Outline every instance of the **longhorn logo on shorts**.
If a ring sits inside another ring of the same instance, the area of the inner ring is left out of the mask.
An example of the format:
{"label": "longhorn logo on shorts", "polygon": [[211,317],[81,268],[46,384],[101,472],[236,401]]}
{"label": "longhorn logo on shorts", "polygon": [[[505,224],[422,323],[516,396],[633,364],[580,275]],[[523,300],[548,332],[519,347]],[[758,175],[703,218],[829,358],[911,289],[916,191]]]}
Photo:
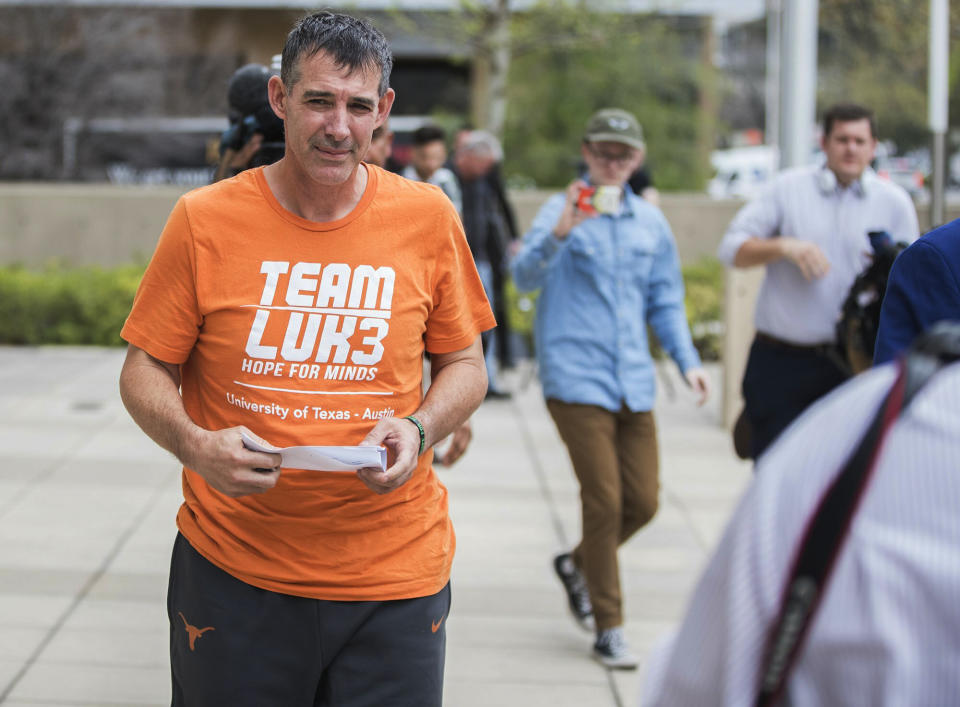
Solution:
{"label": "longhorn logo on shorts", "polygon": [[195,641],[206,632],[215,630],[213,626],[205,627],[201,629],[189,624],[181,611],[177,613],[183,621],[189,638],[189,646],[191,651],[195,651]]}

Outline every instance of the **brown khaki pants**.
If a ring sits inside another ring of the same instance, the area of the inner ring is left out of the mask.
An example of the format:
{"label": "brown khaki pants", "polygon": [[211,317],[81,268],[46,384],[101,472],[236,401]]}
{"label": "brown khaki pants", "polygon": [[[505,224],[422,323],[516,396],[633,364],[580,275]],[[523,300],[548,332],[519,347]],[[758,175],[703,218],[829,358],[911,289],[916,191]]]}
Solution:
{"label": "brown khaki pants", "polygon": [[574,561],[584,574],[593,606],[597,630],[623,625],[622,603],[617,552],[619,547],[655,515],[658,504],[658,449],[653,412],[632,412],[625,406],[616,413],[598,406],[567,403],[549,398],[547,407],[568,450],[581,490],[582,520],[582,540],[573,552]]}

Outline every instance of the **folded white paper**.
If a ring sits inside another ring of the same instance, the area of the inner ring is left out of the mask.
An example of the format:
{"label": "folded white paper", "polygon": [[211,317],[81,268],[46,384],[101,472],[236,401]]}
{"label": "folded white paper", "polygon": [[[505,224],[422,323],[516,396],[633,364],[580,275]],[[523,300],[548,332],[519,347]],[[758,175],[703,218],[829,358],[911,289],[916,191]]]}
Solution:
{"label": "folded white paper", "polygon": [[387,463],[386,447],[380,446],[293,446],[281,448],[259,442],[242,432],[243,445],[249,450],[281,454],[282,460],[280,467],[322,471],[353,471],[363,468],[379,468],[385,471]]}

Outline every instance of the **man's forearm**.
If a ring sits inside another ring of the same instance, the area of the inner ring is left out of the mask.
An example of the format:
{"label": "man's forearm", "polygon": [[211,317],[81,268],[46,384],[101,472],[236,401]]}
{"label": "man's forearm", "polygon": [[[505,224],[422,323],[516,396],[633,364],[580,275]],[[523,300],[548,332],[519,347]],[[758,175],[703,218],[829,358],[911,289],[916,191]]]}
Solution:
{"label": "man's forearm", "polygon": [[742,268],[763,265],[781,259],[785,256],[784,247],[785,240],[781,238],[759,238],[753,237],[744,242],[736,252],[733,262],[734,266]]}
{"label": "man's forearm", "polygon": [[133,419],[154,442],[177,457],[183,463],[189,466],[185,458],[190,453],[191,441],[201,430],[186,413],[179,390],[179,374],[161,362],[157,361],[140,349],[131,346],[120,377],[120,394],[126,408]]}
{"label": "man's forearm", "polygon": [[425,449],[435,445],[457,429],[482,403],[487,387],[487,376],[482,355],[482,350],[479,339],[470,348],[448,361],[444,356],[433,356],[431,362],[431,382],[421,406],[414,414],[424,427],[425,439]]}

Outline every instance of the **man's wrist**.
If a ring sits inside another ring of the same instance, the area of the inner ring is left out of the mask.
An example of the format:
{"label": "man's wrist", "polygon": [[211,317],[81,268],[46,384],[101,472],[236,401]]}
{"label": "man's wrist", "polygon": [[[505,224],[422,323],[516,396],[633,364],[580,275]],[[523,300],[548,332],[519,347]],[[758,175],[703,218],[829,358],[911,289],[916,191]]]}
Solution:
{"label": "man's wrist", "polygon": [[792,254],[792,249],[796,240],[788,236],[780,236],[775,239],[771,239],[771,241],[777,243],[780,257],[783,258],[790,259]]}
{"label": "man's wrist", "polygon": [[174,449],[171,450],[176,458],[186,467],[194,470],[196,455],[203,441],[201,438],[209,432],[190,421],[181,426],[174,439]]}
{"label": "man's wrist", "polygon": [[419,419],[412,415],[407,415],[403,419],[410,421],[417,429],[419,437],[419,446],[418,457],[424,453],[426,446],[426,437],[424,428]]}
{"label": "man's wrist", "polygon": [[554,227],[551,231],[551,235],[557,240],[563,241],[569,234],[572,228],[568,223],[565,228],[564,220],[566,219],[562,218]]}

